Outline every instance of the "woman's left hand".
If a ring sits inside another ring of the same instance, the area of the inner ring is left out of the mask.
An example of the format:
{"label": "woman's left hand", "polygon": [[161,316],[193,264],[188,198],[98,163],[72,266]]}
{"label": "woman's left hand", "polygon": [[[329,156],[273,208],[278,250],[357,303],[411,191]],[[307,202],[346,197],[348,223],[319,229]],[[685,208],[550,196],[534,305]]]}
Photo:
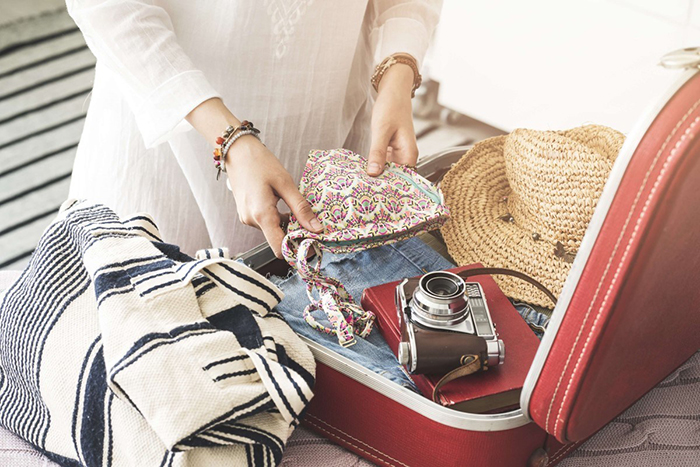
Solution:
{"label": "woman's left hand", "polygon": [[368,174],[374,176],[380,175],[384,170],[385,162],[390,161],[398,164],[415,166],[418,156],[418,151],[413,123],[411,97],[414,76],[411,68],[403,64],[397,64],[387,69],[379,84],[378,93],[372,114],[371,127],[371,147],[368,159]]}

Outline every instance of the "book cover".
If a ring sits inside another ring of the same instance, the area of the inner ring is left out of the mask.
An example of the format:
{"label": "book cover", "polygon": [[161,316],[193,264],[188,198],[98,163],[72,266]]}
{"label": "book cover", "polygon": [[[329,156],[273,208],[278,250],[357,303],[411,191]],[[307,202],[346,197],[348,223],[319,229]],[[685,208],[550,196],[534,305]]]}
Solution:
{"label": "book cover", "polygon": [[[496,325],[497,333],[504,343],[505,349],[505,360],[503,364],[453,381],[445,385],[439,392],[441,404],[461,411],[476,413],[493,413],[512,409],[519,404],[520,393],[525,379],[539,345],[539,340],[490,276],[482,275],[469,278],[466,282],[477,282],[481,285],[492,319]],[[394,298],[396,287],[399,281],[365,289],[361,300],[362,306],[376,314],[377,326],[396,355],[400,339],[400,332],[397,312]],[[424,396],[431,398],[433,389],[443,375],[410,375],[416,385]],[[456,273],[483,266],[479,264],[474,264],[449,270]]]}

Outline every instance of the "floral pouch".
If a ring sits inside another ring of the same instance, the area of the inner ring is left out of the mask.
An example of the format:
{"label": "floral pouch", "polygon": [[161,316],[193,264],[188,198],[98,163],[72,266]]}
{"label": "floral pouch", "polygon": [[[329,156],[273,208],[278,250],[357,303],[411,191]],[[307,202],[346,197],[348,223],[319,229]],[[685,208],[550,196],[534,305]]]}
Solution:
{"label": "floral pouch", "polygon": [[[355,343],[354,334],[364,337],[370,333],[375,316],[357,305],[344,286],[335,279],[321,274],[322,252],[351,253],[407,239],[442,226],[449,216],[441,190],[409,168],[389,162],[382,175],[374,178],[366,174],[366,159],[348,150],[315,150],[310,153],[299,187],[325,230],[321,233],[314,233],[304,229],[292,214],[282,249],[284,257],[306,283],[308,296],[311,302],[304,311],[304,318],[315,329],[337,336],[341,346],[349,346]],[[321,309],[328,317],[331,327],[325,326],[317,321],[312,313]],[[312,247],[318,257],[314,264],[308,257]],[[315,288],[319,294],[317,299],[312,292]]]}

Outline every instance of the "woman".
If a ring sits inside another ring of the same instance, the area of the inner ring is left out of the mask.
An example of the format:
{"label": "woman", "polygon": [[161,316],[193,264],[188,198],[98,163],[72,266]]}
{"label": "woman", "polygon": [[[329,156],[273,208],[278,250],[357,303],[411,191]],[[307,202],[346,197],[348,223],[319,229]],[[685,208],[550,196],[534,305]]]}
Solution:
{"label": "woman", "polygon": [[[277,203],[281,198],[307,229],[318,231],[323,228],[296,187],[310,149],[345,147],[369,157],[368,174],[379,175],[386,159],[413,165],[418,157],[409,99],[417,77],[407,61],[384,68],[375,98],[369,76],[384,59],[398,53],[409,54],[419,66],[439,15],[441,0],[367,0],[363,1],[297,0],[234,1],[217,0],[193,2],[173,0],[68,0],[68,9],[98,60],[90,106],[74,167],[70,196],[104,202],[122,215],[144,210],[155,217],[166,241],[179,244],[186,253],[210,246],[228,246],[232,252],[246,251],[264,240],[259,231],[245,226],[258,227],[278,257],[283,236]],[[240,137],[230,148],[224,160],[234,197],[217,178],[211,153],[223,131],[245,119],[254,122],[265,145],[251,135]]]}

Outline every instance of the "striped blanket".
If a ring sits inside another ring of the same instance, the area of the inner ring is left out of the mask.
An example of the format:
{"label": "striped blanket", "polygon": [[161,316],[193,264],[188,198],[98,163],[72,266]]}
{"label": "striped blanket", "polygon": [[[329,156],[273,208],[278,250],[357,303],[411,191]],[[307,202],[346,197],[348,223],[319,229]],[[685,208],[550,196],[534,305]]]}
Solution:
{"label": "striped blanket", "polygon": [[154,222],[145,214],[122,220],[105,206],[68,200],[43,235],[26,269],[15,283],[0,296],[0,425],[19,435],[60,464],[96,466],[278,465],[287,439],[312,395],[315,368],[312,354],[273,308],[282,298],[281,290],[243,264],[228,259],[226,249],[201,250],[195,260],[181,253],[177,247],[162,242]]}

